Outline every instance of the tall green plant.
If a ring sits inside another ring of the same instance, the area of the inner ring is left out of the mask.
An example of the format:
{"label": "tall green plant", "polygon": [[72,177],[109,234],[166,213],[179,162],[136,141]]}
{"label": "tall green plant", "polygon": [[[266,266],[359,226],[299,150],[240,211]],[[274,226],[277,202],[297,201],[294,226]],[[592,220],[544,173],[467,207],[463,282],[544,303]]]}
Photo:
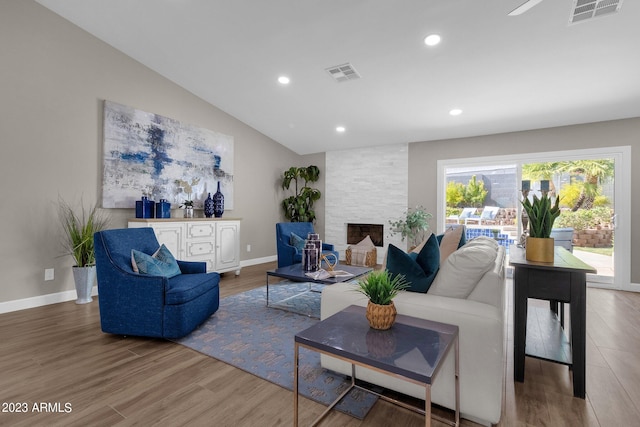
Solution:
{"label": "tall green plant", "polygon": [[78,213],[64,200],[59,199],[59,217],[63,230],[64,236],[62,244],[65,250],[65,255],[71,255],[75,262],[75,266],[84,267],[95,264],[94,242],[93,237],[94,233],[105,229],[108,224],[109,220],[108,216],[101,211],[94,205],[87,209],[81,201],[81,207]]}
{"label": "tall green plant", "polygon": [[560,214],[559,201],[560,200],[557,196],[553,205],[549,196],[543,195],[539,198],[534,194],[532,203],[527,197],[521,202],[526,212],[529,219],[529,234],[531,237],[544,238],[549,238],[552,230],[553,224],[556,219]]}
{"label": "tall green plant", "polygon": [[[321,193],[318,189],[310,187],[308,183],[318,181],[320,173],[318,166],[311,165],[307,167],[292,167],[283,172],[282,184],[282,188],[288,190],[293,182],[295,185],[295,194],[282,200],[282,206],[286,218],[292,222],[312,222],[317,218],[313,206],[314,202],[320,199]],[[302,186],[299,186],[299,180],[303,181]]]}

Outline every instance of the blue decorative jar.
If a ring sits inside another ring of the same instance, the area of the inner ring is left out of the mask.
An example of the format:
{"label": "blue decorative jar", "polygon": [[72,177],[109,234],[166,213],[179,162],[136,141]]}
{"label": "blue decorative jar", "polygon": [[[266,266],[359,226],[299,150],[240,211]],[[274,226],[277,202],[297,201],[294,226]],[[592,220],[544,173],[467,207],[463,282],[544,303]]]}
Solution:
{"label": "blue decorative jar", "polygon": [[136,202],[136,218],[154,218],[154,208],[155,204],[153,200],[148,200],[148,196],[142,196],[141,200]]}
{"label": "blue decorative jar", "polygon": [[166,199],[160,199],[160,201],[156,203],[156,218],[169,218],[172,216],[171,215],[170,211],[171,205]]}
{"label": "blue decorative jar", "polygon": [[210,193],[208,193],[208,197],[207,198],[204,202],[204,211],[205,217],[210,218],[214,215],[214,201]]}
{"label": "blue decorative jar", "polygon": [[215,217],[218,218],[222,217],[224,210],[224,196],[220,189],[220,181],[218,181],[217,186],[217,190],[213,197],[213,212]]}

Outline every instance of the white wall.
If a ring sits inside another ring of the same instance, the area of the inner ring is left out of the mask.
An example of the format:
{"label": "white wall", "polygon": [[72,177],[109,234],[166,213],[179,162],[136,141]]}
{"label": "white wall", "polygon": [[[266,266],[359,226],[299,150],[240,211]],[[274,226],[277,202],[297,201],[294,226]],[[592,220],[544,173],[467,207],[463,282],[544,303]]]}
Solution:
{"label": "white wall", "polygon": [[334,244],[344,260],[344,252],[347,247],[347,223],[383,224],[385,231],[384,237],[385,247],[377,249],[378,263],[382,263],[386,249],[389,243],[405,249],[407,241],[403,242],[398,235],[390,236],[389,221],[403,217],[407,209],[408,191],[408,148],[406,144],[330,152],[326,152],[325,203],[325,241]]}

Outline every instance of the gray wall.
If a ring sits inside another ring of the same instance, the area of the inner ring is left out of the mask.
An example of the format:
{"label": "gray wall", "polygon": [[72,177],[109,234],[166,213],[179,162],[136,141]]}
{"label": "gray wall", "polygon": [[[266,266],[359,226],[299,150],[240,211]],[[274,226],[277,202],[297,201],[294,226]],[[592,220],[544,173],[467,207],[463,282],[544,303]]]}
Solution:
{"label": "gray wall", "polygon": [[[110,100],[233,136],[235,144],[235,209],[225,212],[225,217],[242,217],[241,244],[241,260],[251,260],[275,255],[274,224],[281,219],[280,202],[282,195],[278,181],[282,171],[293,165],[304,165],[308,159],[324,163],[323,155],[302,157],[172,83],[166,79],[30,0],[1,0],[0,5],[0,134],[2,149],[0,167],[2,204],[0,210],[0,302],[50,294],[74,289],[70,268],[71,257],[60,257],[61,251],[55,203],[59,195],[70,202],[78,202],[82,196],[86,205],[100,200],[102,148],[102,100]],[[134,209],[107,210],[112,214],[111,228],[125,227],[127,218],[134,216]],[[55,268],[55,281],[44,281],[44,268]],[[246,252],[246,245],[251,244],[251,253]]]}
{"label": "gray wall", "polygon": [[[437,212],[437,160],[442,159],[449,159],[557,151],[615,146],[632,146],[632,165],[640,165],[640,118],[622,120],[494,135],[429,142],[420,142],[409,145],[409,206],[422,204],[431,212]],[[640,251],[640,198],[636,197],[640,186],[640,171],[632,167],[631,178],[632,199],[631,204],[631,260],[639,259]],[[640,283],[640,265],[632,263],[631,270],[631,283]]]}

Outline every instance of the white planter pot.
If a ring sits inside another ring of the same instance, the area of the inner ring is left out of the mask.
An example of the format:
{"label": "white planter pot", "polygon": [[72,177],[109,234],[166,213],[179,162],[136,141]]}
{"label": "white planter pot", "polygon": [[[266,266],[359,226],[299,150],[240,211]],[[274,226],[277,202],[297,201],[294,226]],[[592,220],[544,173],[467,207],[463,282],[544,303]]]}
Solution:
{"label": "white planter pot", "polygon": [[93,286],[96,280],[96,266],[80,267],[74,267],[72,269],[74,278],[77,296],[76,304],[86,304],[92,302],[93,300],[91,296]]}

